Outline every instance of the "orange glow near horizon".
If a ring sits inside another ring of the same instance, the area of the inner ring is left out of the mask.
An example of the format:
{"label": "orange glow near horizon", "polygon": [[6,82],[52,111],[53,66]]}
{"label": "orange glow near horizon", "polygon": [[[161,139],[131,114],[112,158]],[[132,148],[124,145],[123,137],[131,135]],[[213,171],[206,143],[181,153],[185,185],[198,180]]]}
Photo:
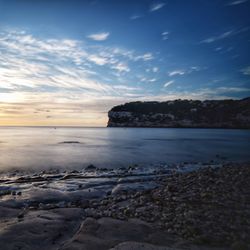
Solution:
{"label": "orange glow near horizon", "polygon": [[38,111],[34,111],[30,108],[26,110],[12,105],[11,108],[7,108],[0,105],[0,126],[68,126],[91,127],[106,127],[108,120],[107,113],[98,113],[89,111],[88,113],[75,113],[68,111],[64,113],[60,111],[46,110]]}
{"label": "orange glow near horizon", "polygon": [[108,119],[107,111],[111,109],[100,100],[93,99],[85,97],[81,102],[79,97],[77,100],[65,99],[66,93],[60,94],[54,96],[49,93],[0,93],[0,126],[69,126],[92,127],[106,127]]}
{"label": "orange glow near horizon", "polygon": [[[87,121],[82,119],[83,120],[69,120],[65,119],[65,120],[54,119],[50,121],[38,119],[37,120],[29,119],[13,119],[7,118],[9,119],[1,119],[0,126],[56,126],[54,127],[63,126],[67,126],[86,127],[106,127],[107,123],[107,119],[88,119]],[[1,118],[1,113],[0,116]]]}

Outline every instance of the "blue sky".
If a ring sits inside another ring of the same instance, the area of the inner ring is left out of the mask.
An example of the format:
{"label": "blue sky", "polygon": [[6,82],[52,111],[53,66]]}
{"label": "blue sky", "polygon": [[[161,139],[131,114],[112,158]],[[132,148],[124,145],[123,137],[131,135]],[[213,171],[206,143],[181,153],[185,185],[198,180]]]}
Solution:
{"label": "blue sky", "polygon": [[178,98],[203,99],[242,98],[249,96],[250,76],[250,0],[191,0],[187,1],[179,0],[158,1],[154,0],[127,1],[95,0],[83,1],[43,0],[0,0],[0,115],[3,125],[68,125],[105,126],[107,119],[107,112],[113,105],[136,100],[157,100],[161,101]]}

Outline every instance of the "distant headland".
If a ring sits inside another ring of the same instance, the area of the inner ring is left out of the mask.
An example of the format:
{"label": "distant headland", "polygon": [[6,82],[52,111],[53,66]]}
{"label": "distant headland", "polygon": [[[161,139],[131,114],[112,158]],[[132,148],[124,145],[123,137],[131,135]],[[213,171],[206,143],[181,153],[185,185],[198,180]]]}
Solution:
{"label": "distant headland", "polygon": [[250,97],[239,100],[234,100],[230,99],[222,100],[207,100],[203,101],[197,100],[182,100],[180,99],[172,101],[160,102],[139,102],[141,101],[127,103],[112,108],[108,113],[109,120],[107,127],[152,127],[195,128],[233,128],[250,129]]}

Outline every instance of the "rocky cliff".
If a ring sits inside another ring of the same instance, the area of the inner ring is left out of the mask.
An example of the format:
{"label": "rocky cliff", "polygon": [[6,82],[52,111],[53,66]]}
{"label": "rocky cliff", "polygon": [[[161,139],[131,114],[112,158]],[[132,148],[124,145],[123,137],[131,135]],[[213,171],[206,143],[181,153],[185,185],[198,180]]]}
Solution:
{"label": "rocky cliff", "polygon": [[109,118],[108,127],[176,127],[209,128],[250,128],[250,98],[246,98],[241,100],[208,100],[204,101],[194,100],[178,100],[162,102],[132,102],[113,107],[108,113]]}

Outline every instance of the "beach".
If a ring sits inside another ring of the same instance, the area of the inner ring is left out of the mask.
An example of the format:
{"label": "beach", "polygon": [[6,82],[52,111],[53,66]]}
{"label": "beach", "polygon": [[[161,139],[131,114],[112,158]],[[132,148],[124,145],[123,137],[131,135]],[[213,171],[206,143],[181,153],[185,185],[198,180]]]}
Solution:
{"label": "beach", "polygon": [[248,249],[250,228],[249,220],[250,194],[250,172],[249,163],[232,163],[216,164],[212,162],[205,164],[185,163],[173,166],[167,169],[160,168],[151,172],[144,172],[136,166],[131,166],[117,170],[98,169],[91,164],[84,172],[74,171],[62,173],[58,171],[28,174],[10,173],[1,176],[0,211],[0,217],[1,231],[0,242],[3,249],[115,249],[237,249]]}

